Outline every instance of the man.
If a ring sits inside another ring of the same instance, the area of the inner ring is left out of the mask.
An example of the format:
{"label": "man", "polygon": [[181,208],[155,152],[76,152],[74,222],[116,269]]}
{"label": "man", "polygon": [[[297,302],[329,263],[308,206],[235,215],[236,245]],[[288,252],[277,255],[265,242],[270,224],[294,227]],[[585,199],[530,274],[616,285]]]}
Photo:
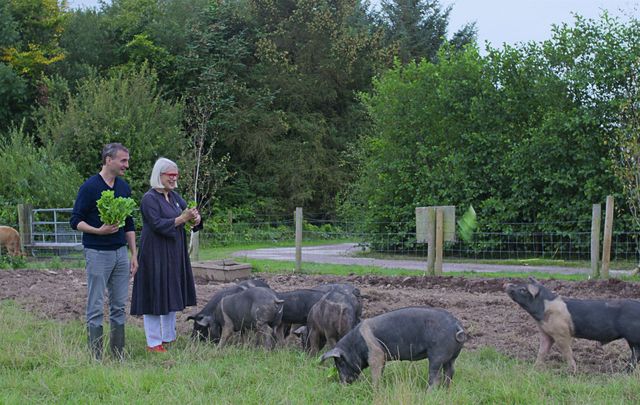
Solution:
{"label": "man", "polygon": [[[124,354],[125,327],[125,306],[128,295],[129,278],[134,275],[138,266],[134,224],[131,216],[127,217],[124,228],[119,228],[118,224],[104,224],[100,219],[96,203],[104,190],[114,190],[114,197],[131,197],[131,189],[127,182],[121,178],[129,167],[129,150],[119,143],[110,143],[105,146],[102,152],[102,168],[100,172],[86,180],[79,190],[74,206],[70,223],[72,228],[83,232],[82,240],[86,262],[87,284],[88,292],[86,314],[89,346],[93,357],[97,360],[101,360],[103,343],[103,313],[104,291],[108,289],[110,310],[110,348],[113,356],[118,359],[122,359]],[[131,260],[128,255],[126,244],[131,254]]]}

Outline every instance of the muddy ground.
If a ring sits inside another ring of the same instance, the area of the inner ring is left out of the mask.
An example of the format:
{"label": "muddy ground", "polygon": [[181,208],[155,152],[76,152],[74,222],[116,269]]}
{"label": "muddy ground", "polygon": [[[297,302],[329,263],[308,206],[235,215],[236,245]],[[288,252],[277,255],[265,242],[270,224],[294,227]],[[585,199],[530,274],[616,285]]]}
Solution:
{"label": "muddy ground", "polygon": [[[503,284],[511,279],[472,279],[456,277],[441,277],[427,278],[419,276],[409,277],[358,276],[340,277],[334,276],[290,275],[253,274],[264,279],[277,291],[287,291],[328,282],[350,282],[361,290],[363,301],[363,318],[374,316],[390,310],[413,305],[428,305],[447,309],[461,320],[470,337],[465,346],[465,350],[476,350],[488,346],[507,356],[533,363],[538,347],[537,329],[533,320],[504,293]],[[29,312],[60,321],[84,319],[86,292],[84,269],[63,269],[59,270],[0,270],[0,300],[10,299],[16,301]],[[620,340],[601,347],[594,342],[575,339],[573,349],[580,372],[610,373],[623,371],[630,353],[625,341]],[[571,282],[555,280],[544,281],[545,285],[562,296],[580,298],[629,298],[640,299],[640,283],[632,283],[614,279],[606,281]],[[214,292],[231,284],[196,279],[198,306],[178,314],[178,325],[179,333],[186,336],[190,333],[192,323],[185,318],[204,306]],[[564,370],[565,366],[555,346],[545,367]],[[130,317],[128,322],[142,326],[141,318]]]}

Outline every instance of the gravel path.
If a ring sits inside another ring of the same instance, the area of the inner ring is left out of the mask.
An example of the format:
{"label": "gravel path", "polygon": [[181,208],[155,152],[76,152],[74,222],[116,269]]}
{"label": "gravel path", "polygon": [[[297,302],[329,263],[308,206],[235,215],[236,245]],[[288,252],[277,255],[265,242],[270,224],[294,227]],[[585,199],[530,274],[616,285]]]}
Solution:
{"label": "gravel path", "polygon": [[[426,266],[426,260],[397,260],[357,257],[356,254],[363,249],[355,243],[344,243],[332,245],[302,247],[302,262],[367,266],[425,271]],[[527,273],[532,272],[574,274],[590,274],[590,268],[563,267],[558,266],[522,265],[508,265],[465,263],[448,263],[445,258],[443,265],[443,272],[458,272],[463,271],[486,272],[518,272]],[[240,259],[245,258],[295,262],[295,247],[287,248],[266,248],[234,252],[233,256]],[[629,273],[623,270],[610,270],[610,275],[614,276]]]}

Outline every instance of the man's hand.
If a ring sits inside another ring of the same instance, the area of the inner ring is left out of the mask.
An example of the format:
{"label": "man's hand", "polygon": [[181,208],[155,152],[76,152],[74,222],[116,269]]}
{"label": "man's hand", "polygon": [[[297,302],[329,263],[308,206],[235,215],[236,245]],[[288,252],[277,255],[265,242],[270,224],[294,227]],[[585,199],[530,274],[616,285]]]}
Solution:
{"label": "man's hand", "polygon": [[97,228],[97,232],[96,233],[100,235],[107,235],[115,233],[119,230],[119,228],[118,224],[104,224],[99,228]]}

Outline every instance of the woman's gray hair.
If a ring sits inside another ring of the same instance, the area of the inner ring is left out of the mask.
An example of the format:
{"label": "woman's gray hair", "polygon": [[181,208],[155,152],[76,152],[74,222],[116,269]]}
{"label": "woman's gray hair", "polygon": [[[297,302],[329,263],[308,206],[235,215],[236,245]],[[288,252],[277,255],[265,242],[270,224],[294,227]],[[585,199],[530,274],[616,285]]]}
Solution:
{"label": "woman's gray hair", "polygon": [[[150,178],[150,186],[153,188],[160,188],[164,189],[160,178],[161,174],[165,173],[171,168],[178,168],[176,163],[166,158],[162,157],[155,162]],[[177,180],[176,182],[176,188],[177,186]]]}

